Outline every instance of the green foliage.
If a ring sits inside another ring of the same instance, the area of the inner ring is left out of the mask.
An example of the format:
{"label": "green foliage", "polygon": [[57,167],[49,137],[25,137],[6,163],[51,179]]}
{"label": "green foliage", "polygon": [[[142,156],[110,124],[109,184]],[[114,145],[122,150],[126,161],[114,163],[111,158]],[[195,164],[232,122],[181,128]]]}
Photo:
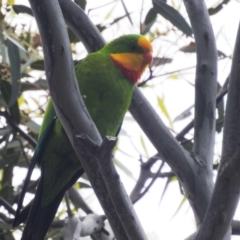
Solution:
{"label": "green foliage", "polygon": [[158,97],[157,99],[158,105],[163,113],[165,117],[166,117],[169,122],[169,123],[172,128],[172,121],[169,114],[164,102],[164,98],[162,98]]}
{"label": "green foliage", "polygon": [[223,0],[222,2],[213,7],[211,7],[208,9],[209,15],[213,15],[217,13],[223,9],[224,5],[228,4],[230,1],[231,0]]}
{"label": "green foliage", "polygon": [[142,26],[142,34],[145,34],[150,31],[151,28],[155,22],[157,18],[157,13],[154,8],[151,8],[148,12],[145,18],[144,22]]}
{"label": "green foliage", "polygon": [[[18,194],[14,188],[13,183],[14,172],[17,167],[28,167],[28,163],[30,159],[33,148],[32,144],[21,135],[18,130],[24,129],[23,132],[27,135],[31,136],[33,139],[37,139],[39,129],[39,125],[32,119],[43,115],[43,110],[39,108],[33,111],[30,105],[32,101],[29,97],[27,98],[27,92],[31,90],[37,92],[42,89],[46,90],[46,86],[42,87],[39,82],[44,81],[37,77],[31,77],[34,70],[31,66],[32,62],[39,56],[40,52],[36,45],[36,32],[30,31],[29,27],[27,31],[23,25],[16,23],[13,25],[9,18],[14,19],[17,15],[10,15],[9,8],[2,7],[2,15],[0,31],[0,144],[0,194],[3,199],[8,202],[10,207],[17,202]],[[6,224],[1,224],[1,239],[14,239],[10,225]],[[22,11],[22,7],[26,10],[25,6],[16,6],[15,11]],[[33,190],[29,189],[30,193]]]}
{"label": "green foliage", "polygon": [[180,13],[172,7],[170,6],[166,3],[160,0],[153,0],[153,4],[155,11],[161,15],[166,19],[168,20],[175,26],[185,34],[188,36],[191,36],[192,34],[192,29]]}

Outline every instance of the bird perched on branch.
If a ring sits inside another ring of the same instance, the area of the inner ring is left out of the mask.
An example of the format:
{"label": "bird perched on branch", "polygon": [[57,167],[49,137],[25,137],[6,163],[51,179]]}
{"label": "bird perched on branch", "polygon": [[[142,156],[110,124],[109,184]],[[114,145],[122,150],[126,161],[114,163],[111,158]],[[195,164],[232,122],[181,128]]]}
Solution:
{"label": "bird perched on branch", "polygon": [[[152,62],[152,47],[150,43],[144,36],[131,34],[122,36],[105,45],[102,49],[94,53],[89,54],[84,60],[75,65],[75,70],[81,94],[84,96],[84,101],[91,116],[102,137],[107,136],[115,136],[120,126],[124,116],[130,104],[134,87],[139,80],[146,67]],[[27,217],[27,221],[22,236],[22,240],[43,240],[49,227],[52,222],[66,190],[73,185],[78,178],[83,174],[83,170],[59,119],[55,117],[55,113],[52,101],[50,98],[45,114],[42,126],[40,130],[38,144],[32,160],[33,163],[38,163],[41,169],[41,175],[34,199],[28,206],[29,213]],[[24,194],[26,190],[25,186],[13,226],[16,226],[26,219],[20,211]],[[29,174],[33,168],[34,164],[31,164]]]}

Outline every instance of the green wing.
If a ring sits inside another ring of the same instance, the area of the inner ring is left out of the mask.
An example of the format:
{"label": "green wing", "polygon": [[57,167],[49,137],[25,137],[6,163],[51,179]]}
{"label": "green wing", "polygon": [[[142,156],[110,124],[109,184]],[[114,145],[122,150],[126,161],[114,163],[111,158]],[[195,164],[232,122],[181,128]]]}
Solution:
{"label": "green wing", "polygon": [[13,223],[13,227],[14,227],[20,224],[23,221],[19,221],[19,214],[22,207],[23,200],[27,190],[33,170],[36,164],[40,161],[42,152],[42,150],[44,147],[47,140],[53,129],[54,124],[56,120],[56,117],[53,117],[48,126],[42,133],[40,137],[33,156],[30,164],[28,170],[27,175],[25,179],[21,194],[18,201],[18,206],[15,214],[15,218]]}

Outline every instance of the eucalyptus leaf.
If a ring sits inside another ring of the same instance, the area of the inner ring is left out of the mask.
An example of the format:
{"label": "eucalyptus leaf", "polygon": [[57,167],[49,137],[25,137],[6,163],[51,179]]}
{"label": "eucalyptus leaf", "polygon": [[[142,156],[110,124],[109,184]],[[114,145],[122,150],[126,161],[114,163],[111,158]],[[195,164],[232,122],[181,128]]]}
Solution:
{"label": "eucalyptus leaf", "polygon": [[9,108],[10,114],[13,119],[16,123],[19,123],[20,121],[20,113],[17,99],[15,99],[14,103],[9,107],[10,106],[6,103],[9,103],[11,95],[12,95],[11,93],[12,89],[11,85],[8,81],[2,80],[0,82],[0,91],[1,95],[0,96],[0,100],[3,100],[1,101],[0,102],[7,108]]}
{"label": "eucalyptus leaf", "polygon": [[176,122],[184,119],[192,115],[192,110],[194,106],[193,105],[191,106],[185,110],[176,117],[174,118],[173,122]]}
{"label": "eucalyptus leaf", "polygon": [[183,206],[187,201],[187,197],[185,196],[184,195],[176,210],[172,217],[172,220],[174,218],[181,209]]}
{"label": "eucalyptus leaf", "polygon": [[7,47],[3,44],[0,44],[0,54],[2,58],[2,63],[8,65],[9,65],[9,59],[7,51],[8,51]]}
{"label": "eucalyptus leaf", "polygon": [[26,63],[22,65],[21,69],[21,73],[24,73],[25,72],[27,67],[28,67],[39,57],[39,53],[37,52],[31,56],[26,62]]}
{"label": "eucalyptus leaf", "polygon": [[7,134],[11,133],[12,129],[9,127],[4,128],[0,129],[0,136],[3,136]]}
{"label": "eucalyptus leaf", "polygon": [[8,39],[7,40],[8,54],[10,61],[10,70],[12,82],[11,89],[11,95],[8,104],[9,107],[11,107],[15,102],[18,97],[19,91],[20,70],[20,56],[18,46],[14,43]]}
{"label": "eucalyptus leaf", "polygon": [[76,4],[80,6],[83,10],[85,10],[87,3],[87,1],[85,0],[74,0]]}
{"label": "eucalyptus leaf", "polygon": [[140,142],[145,153],[147,158],[149,158],[149,156],[146,144],[145,143],[144,139],[142,135],[140,135]]}
{"label": "eucalyptus leaf", "polygon": [[163,190],[160,198],[160,203],[161,203],[166,193],[166,191],[169,186],[169,184],[175,180],[175,179],[171,177],[169,178],[168,178],[166,182]]}
{"label": "eucalyptus leaf", "polygon": [[36,123],[36,122],[31,119],[32,120],[30,120],[24,124],[34,132],[37,133],[39,133],[40,127],[40,125]]}
{"label": "eucalyptus leaf", "polygon": [[153,59],[153,63],[152,61],[151,67],[155,66],[156,67],[160,65],[164,65],[172,62],[172,60],[173,59],[169,58],[161,57],[163,58],[159,57],[154,57]]}
{"label": "eucalyptus leaf", "polygon": [[4,34],[0,31],[0,54],[2,58],[2,64],[3,64],[9,65],[9,61],[8,54],[7,52],[8,52],[5,42],[6,43]]}
{"label": "eucalyptus leaf", "polygon": [[[195,42],[192,42],[187,45],[180,48],[179,51],[181,51],[185,53],[196,53],[196,46]],[[217,54],[219,58],[226,58],[227,56],[225,53],[219,50],[217,50]]]}
{"label": "eucalyptus leaf", "polygon": [[153,0],[153,5],[156,12],[158,13],[173,24],[176,27],[188,36],[191,36],[193,34],[192,30],[190,26],[181,14],[175,9],[163,1],[159,0]]}
{"label": "eucalyptus leaf", "polygon": [[87,182],[78,181],[79,185],[80,183],[80,188],[92,188],[91,185],[86,183]]}
{"label": "eucalyptus leaf", "polygon": [[185,139],[181,140],[181,144],[185,150],[189,151],[187,152],[192,152],[193,147],[193,143],[192,139],[188,139],[184,138]]}
{"label": "eucalyptus leaf", "polygon": [[32,69],[38,70],[45,71],[44,62],[44,60],[38,60],[34,62],[30,65]]}
{"label": "eucalyptus leaf", "polygon": [[19,14],[20,13],[25,13],[30,15],[33,16],[33,14],[31,8],[28,7],[24,5],[18,5],[16,4],[12,6],[13,9],[15,13]]}
{"label": "eucalyptus leaf", "polygon": [[5,158],[0,159],[0,169],[2,169],[8,165],[12,163],[17,162],[18,159],[20,155],[20,151],[19,150],[16,152],[12,152],[14,153],[6,154],[8,155],[3,157]]}
{"label": "eucalyptus leaf", "polygon": [[157,99],[158,105],[167,119],[168,119],[170,126],[172,126],[172,121],[169,114],[167,109],[165,105],[164,99],[159,97]]}
{"label": "eucalyptus leaf", "polygon": [[[223,98],[221,101],[217,103],[216,107],[217,107],[218,118],[216,120],[216,132],[220,133],[221,132],[223,128],[224,118],[225,111],[224,107],[224,103]],[[220,88],[221,90],[221,86],[218,82],[217,85],[217,90],[218,92]]]}
{"label": "eucalyptus leaf", "polygon": [[28,82],[21,82],[21,92],[27,91],[38,90],[48,90],[48,88],[47,81],[43,79],[40,79],[38,80],[33,83],[26,81]]}
{"label": "eucalyptus leaf", "polygon": [[148,12],[145,19],[143,24],[142,27],[142,33],[140,34],[146,34],[150,30],[152,26],[155,22],[157,18],[157,13],[154,8],[151,8]]}
{"label": "eucalyptus leaf", "polygon": [[223,0],[222,2],[215,7],[212,7],[208,9],[209,14],[210,16],[215,14],[222,10],[226,4],[227,4],[231,1],[229,0]]}
{"label": "eucalyptus leaf", "polygon": [[[11,230],[12,230],[12,226],[9,224],[2,222],[0,222],[0,229],[3,230],[8,230],[6,229]],[[3,235],[4,238],[1,238],[1,240],[5,240],[5,235],[4,237]],[[13,240],[15,240],[14,237]],[[7,232],[6,234],[8,234]]]}
{"label": "eucalyptus leaf", "polygon": [[68,28],[69,29],[67,29],[70,42],[71,43],[75,43],[80,42],[79,38],[74,34],[72,30]]}
{"label": "eucalyptus leaf", "polygon": [[21,43],[10,36],[5,33],[4,34],[4,35],[7,39],[8,40],[15,44],[15,45],[23,51],[27,52],[27,51],[21,44]]}
{"label": "eucalyptus leaf", "polygon": [[121,163],[118,159],[114,158],[113,161],[116,166],[120,168],[118,169],[121,169],[127,176],[132,178],[133,180],[137,180],[135,179],[134,179],[133,174],[126,166]]}
{"label": "eucalyptus leaf", "polygon": [[18,140],[14,140],[10,142],[9,142],[7,146],[7,149],[14,149],[21,148],[21,146]]}
{"label": "eucalyptus leaf", "polygon": [[106,29],[110,26],[114,25],[115,24],[127,16],[128,15],[123,15],[125,16],[121,16],[119,17],[114,19],[110,24],[104,25],[104,26],[100,24],[96,25],[96,26],[100,32],[101,32]]}

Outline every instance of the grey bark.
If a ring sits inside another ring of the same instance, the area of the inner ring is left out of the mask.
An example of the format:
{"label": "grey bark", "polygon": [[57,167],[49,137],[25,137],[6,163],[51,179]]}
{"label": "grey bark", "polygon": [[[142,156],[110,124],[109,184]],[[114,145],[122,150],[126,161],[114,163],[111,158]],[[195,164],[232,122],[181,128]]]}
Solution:
{"label": "grey bark", "polygon": [[215,240],[228,239],[231,232],[230,225],[234,215],[239,199],[240,188],[239,184],[240,180],[240,152],[239,148],[240,134],[240,81],[240,70],[239,66],[240,58],[240,28],[239,26],[234,52],[229,83],[228,96],[224,126],[223,142],[222,155],[220,165],[212,199],[201,228],[196,239],[199,240],[204,239]]}

